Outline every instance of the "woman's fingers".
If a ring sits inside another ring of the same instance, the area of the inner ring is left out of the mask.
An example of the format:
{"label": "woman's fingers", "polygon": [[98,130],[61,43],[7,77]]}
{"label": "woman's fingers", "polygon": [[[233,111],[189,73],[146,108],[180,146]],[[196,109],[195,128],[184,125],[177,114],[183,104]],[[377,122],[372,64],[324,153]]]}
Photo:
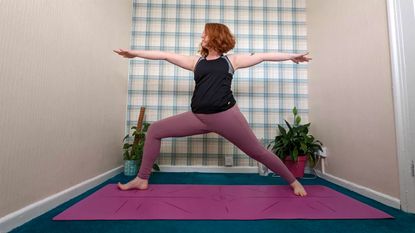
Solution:
{"label": "woman's fingers", "polygon": [[296,57],[295,57],[292,59],[291,59],[294,63],[299,64],[301,62],[308,62],[308,61],[313,59],[310,58],[305,56],[309,54],[309,52],[305,52],[307,53],[300,54]]}
{"label": "woman's fingers", "polygon": [[118,54],[127,52],[128,51],[121,49],[117,49],[119,50],[112,50],[117,53],[118,53]]}
{"label": "woman's fingers", "polygon": [[129,51],[127,50],[120,49],[116,50],[112,50],[119,55],[124,56],[122,57],[127,58],[129,57],[128,54],[129,56]]}
{"label": "woman's fingers", "polygon": [[122,52],[119,48],[118,50],[113,50],[114,52],[120,55],[122,54]]}
{"label": "woman's fingers", "polygon": [[296,61],[303,62],[308,62],[308,61],[313,59],[310,58],[305,56],[309,54],[309,52],[305,52],[307,53],[302,54],[294,59],[298,60]]}

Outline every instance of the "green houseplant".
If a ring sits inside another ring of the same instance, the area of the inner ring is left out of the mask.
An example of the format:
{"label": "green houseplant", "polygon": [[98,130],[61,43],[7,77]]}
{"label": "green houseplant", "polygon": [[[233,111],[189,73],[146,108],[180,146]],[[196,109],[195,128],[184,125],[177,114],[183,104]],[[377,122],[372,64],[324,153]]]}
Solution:
{"label": "green houseplant", "polygon": [[301,118],[298,114],[297,108],[295,106],[292,111],[294,118],[294,123],[291,124],[284,120],[288,129],[287,131],[282,125],[278,124],[279,135],[276,136],[274,140],[271,141],[267,147],[268,150],[271,146],[271,151],[279,157],[296,177],[302,177],[304,174],[305,163],[308,159],[310,166],[314,166],[318,151],[322,151],[322,143],[314,138],[309,132],[310,123],[302,125],[301,122]]}
{"label": "green houseplant", "polygon": [[[149,123],[143,123],[143,128],[137,130],[136,126],[131,127],[132,132],[131,133],[131,137],[129,133],[124,137],[123,141],[124,143],[123,147],[124,153],[123,151],[124,167],[124,174],[128,176],[132,176],[136,175],[138,170],[141,165],[142,159],[145,140],[146,133],[150,125]],[[154,164],[152,169],[159,171],[160,169],[158,165]],[[132,143],[128,140],[133,136],[134,140]]]}

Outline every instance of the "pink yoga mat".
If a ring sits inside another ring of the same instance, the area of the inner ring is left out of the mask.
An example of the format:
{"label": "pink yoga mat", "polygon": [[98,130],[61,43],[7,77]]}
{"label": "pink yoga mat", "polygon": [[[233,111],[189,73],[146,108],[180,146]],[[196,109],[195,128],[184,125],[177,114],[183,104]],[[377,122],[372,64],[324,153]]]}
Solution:
{"label": "pink yoga mat", "polygon": [[381,219],[394,217],[327,187],[318,185],[305,186],[308,194],[305,198],[294,195],[289,186],[264,185],[199,185],[177,184],[150,184],[149,189],[144,191],[140,190],[120,191],[115,184],[109,184],[87,197],[53,218],[55,220],[143,220],[158,219],[191,220],[231,220],[286,219]]}

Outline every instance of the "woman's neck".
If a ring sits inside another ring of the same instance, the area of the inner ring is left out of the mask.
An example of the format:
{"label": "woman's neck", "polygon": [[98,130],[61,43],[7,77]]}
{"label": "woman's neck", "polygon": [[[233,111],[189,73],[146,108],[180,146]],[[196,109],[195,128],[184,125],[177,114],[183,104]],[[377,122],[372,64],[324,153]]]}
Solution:
{"label": "woman's neck", "polygon": [[222,54],[214,50],[209,50],[209,52],[207,56],[206,55],[206,59],[211,60],[211,59],[215,59],[221,56]]}

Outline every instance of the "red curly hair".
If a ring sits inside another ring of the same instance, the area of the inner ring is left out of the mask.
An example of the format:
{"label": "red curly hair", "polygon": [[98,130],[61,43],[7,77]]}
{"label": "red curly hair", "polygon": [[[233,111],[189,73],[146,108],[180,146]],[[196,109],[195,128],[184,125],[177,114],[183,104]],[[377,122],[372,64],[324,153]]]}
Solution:
{"label": "red curly hair", "polygon": [[[206,23],[205,26],[205,35],[209,38],[206,46],[215,50],[220,53],[225,53],[233,49],[236,43],[235,38],[231,33],[229,29],[226,25],[217,23]],[[209,52],[208,49],[202,47],[202,44],[200,44],[200,48],[199,53],[203,56],[207,56]]]}

